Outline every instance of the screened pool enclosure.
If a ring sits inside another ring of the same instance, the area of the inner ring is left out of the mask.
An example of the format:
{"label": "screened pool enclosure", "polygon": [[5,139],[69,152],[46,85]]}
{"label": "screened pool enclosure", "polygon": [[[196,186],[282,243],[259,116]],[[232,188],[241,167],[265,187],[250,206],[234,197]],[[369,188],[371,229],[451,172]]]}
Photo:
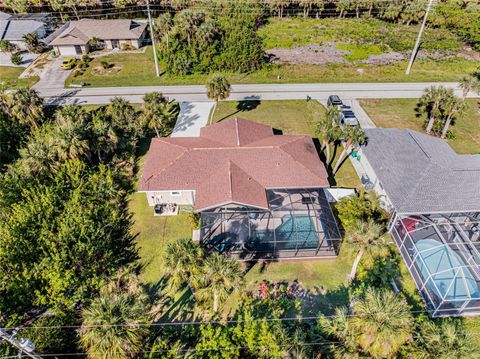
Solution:
{"label": "screened pool enclosure", "polygon": [[421,215],[396,215],[393,222],[392,233],[395,241],[404,259],[418,289],[426,302],[428,311],[433,317],[471,315],[480,315],[480,212],[435,214]]}
{"label": "screened pool enclosure", "polygon": [[231,204],[215,208],[201,213],[201,240],[204,247],[224,253],[234,258],[242,259],[310,257],[327,257],[336,256],[340,239],[340,234],[329,203],[322,189],[272,189],[267,191],[269,209],[262,209],[235,204]]}

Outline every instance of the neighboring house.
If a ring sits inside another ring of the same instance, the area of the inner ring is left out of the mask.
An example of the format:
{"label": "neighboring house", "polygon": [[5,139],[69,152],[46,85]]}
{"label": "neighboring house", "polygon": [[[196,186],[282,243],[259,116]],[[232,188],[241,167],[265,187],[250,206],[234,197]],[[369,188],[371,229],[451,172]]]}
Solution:
{"label": "neighboring house", "polygon": [[46,36],[51,26],[51,19],[48,13],[28,14],[17,14],[11,15],[0,11],[0,40],[6,40],[18,46],[21,50],[25,50],[26,46],[23,40],[23,36],[30,33],[36,33],[41,40]]}
{"label": "neighboring house", "polygon": [[480,314],[480,155],[458,155],[444,140],[410,130],[390,129],[365,129],[369,141],[359,152],[363,178],[380,194],[384,196],[383,203],[393,211],[389,228],[404,260],[419,290],[426,302],[428,310],[433,317],[444,316],[473,315]]}
{"label": "neighboring house", "polygon": [[[68,56],[85,54],[95,48],[107,48],[109,49],[120,48],[124,45],[129,45],[135,48],[140,48],[146,35],[146,23],[142,23],[124,19],[116,20],[104,20],[82,19],[78,21],[71,21],[64,31],[59,34],[50,44],[61,56]],[[99,43],[94,44],[94,39],[99,40]]]}
{"label": "neighboring house", "polygon": [[272,127],[240,119],[230,119],[201,129],[200,137],[153,138],[144,166],[139,191],[145,192],[150,206],[154,206],[156,213],[176,213],[178,207],[192,208],[201,215],[200,242],[208,249],[222,252],[232,257],[244,259],[310,257],[335,257],[340,238],[340,234],[324,190],[329,187],[326,171],[318,156],[314,143],[310,137],[301,135],[274,135]]}

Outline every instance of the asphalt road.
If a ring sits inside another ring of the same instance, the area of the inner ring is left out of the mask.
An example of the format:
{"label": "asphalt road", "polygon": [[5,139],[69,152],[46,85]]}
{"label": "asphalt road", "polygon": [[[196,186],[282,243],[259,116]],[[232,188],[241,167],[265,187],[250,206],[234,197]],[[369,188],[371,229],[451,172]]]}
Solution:
{"label": "asphalt road", "polygon": [[[432,85],[442,85],[450,88],[454,88],[457,95],[461,95],[462,91],[458,88],[458,84],[453,82],[439,82],[437,83],[343,83],[301,84],[266,84],[232,85],[231,95],[227,100],[275,100],[304,99],[308,96],[320,100],[326,100],[330,94],[337,94],[343,99],[372,98],[416,98],[420,97],[424,89]],[[49,104],[75,103],[82,104],[106,104],[113,96],[120,96],[134,103],[140,103],[144,94],[148,92],[158,91],[172,99],[183,102],[193,102],[212,101],[207,98],[204,85],[185,85],[183,86],[149,86],[127,87],[70,88],[66,89],[50,88],[38,88],[40,94]],[[480,97],[478,94],[469,93],[469,97]]]}

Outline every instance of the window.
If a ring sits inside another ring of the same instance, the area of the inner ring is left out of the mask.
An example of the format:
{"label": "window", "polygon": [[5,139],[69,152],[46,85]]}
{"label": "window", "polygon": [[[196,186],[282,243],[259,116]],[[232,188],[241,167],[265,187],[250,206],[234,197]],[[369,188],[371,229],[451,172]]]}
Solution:
{"label": "window", "polygon": [[181,192],[177,191],[172,191],[171,194],[171,196],[181,196]]}

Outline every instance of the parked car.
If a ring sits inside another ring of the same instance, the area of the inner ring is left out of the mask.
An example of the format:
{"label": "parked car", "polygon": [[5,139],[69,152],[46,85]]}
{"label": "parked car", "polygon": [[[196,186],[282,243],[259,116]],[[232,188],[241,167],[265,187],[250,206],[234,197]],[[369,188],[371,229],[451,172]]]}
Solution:
{"label": "parked car", "polygon": [[75,67],[76,63],[76,58],[72,57],[68,58],[66,58],[62,61],[61,68],[66,70],[70,70]]}
{"label": "parked car", "polygon": [[339,125],[342,127],[346,125],[349,126],[355,126],[359,125],[359,122],[355,115],[353,111],[349,110],[345,110],[341,113],[339,121]]}
{"label": "parked car", "polygon": [[327,105],[330,106],[336,106],[340,108],[342,105],[343,107],[343,103],[339,97],[340,96],[334,95],[330,95],[327,101]]}

